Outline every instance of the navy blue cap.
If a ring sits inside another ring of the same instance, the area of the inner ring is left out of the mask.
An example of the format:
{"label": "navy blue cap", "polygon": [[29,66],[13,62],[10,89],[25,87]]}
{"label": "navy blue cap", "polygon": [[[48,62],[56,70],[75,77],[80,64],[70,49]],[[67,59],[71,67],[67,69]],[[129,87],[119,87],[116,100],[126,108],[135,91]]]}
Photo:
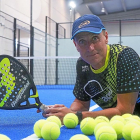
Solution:
{"label": "navy blue cap", "polygon": [[72,38],[70,39],[73,39],[75,35],[81,32],[89,32],[93,33],[98,34],[102,32],[102,30],[105,30],[105,28],[101,20],[98,16],[90,14],[89,14],[82,16],[75,20],[73,24],[72,33]]}

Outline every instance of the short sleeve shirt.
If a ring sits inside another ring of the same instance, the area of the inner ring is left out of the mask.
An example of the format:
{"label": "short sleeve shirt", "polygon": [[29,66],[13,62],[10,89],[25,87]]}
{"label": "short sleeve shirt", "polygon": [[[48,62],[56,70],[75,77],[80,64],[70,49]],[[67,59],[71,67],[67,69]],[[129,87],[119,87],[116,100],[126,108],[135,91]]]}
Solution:
{"label": "short sleeve shirt", "polygon": [[118,44],[114,44],[112,45],[108,45],[108,54],[106,60],[107,60],[105,64],[104,69],[95,70],[87,63],[80,58],[78,59],[76,68],[77,70],[77,76],[75,86],[73,92],[76,98],[83,101],[88,101],[91,99],[101,107],[102,109],[114,107],[117,105],[117,94],[121,94],[125,93],[136,92],[140,91],[140,60],[138,55],[132,48],[125,46],[123,46]]}

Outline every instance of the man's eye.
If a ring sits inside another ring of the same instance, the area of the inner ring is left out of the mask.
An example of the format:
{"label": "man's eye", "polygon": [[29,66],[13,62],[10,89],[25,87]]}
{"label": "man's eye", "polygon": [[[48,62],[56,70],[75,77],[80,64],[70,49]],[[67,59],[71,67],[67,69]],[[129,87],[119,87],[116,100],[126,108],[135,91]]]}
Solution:
{"label": "man's eye", "polygon": [[81,39],[83,40],[79,40],[79,44],[85,44],[85,40]]}
{"label": "man's eye", "polygon": [[93,39],[92,37],[93,41],[97,41],[98,39],[98,37],[93,37]]}

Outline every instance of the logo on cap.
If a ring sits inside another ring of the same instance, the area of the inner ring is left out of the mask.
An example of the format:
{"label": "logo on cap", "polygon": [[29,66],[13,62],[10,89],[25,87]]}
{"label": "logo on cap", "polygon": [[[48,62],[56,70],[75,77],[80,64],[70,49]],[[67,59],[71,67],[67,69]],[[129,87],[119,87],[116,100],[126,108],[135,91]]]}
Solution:
{"label": "logo on cap", "polygon": [[81,28],[86,25],[90,24],[90,22],[91,21],[87,20],[83,22],[77,27],[80,28]]}

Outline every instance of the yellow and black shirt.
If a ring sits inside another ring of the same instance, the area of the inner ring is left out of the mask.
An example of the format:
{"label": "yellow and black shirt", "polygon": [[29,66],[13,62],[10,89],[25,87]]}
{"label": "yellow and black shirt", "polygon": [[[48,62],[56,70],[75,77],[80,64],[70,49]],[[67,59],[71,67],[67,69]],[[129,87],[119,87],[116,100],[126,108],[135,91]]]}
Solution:
{"label": "yellow and black shirt", "polygon": [[[83,101],[87,101],[91,99],[96,103],[103,109],[108,108],[115,107],[117,103],[117,94],[121,94],[125,93],[136,92],[140,91],[140,60],[138,55],[132,48],[125,46],[123,46],[118,44],[115,44],[111,45],[107,45],[107,54],[105,64],[101,69],[95,70],[87,63],[80,58],[78,59],[76,68],[77,70],[77,74],[76,83],[73,92],[76,98]],[[135,109],[135,114],[137,114],[137,109]],[[139,103],[139,99],[138,97],[137,104]]]}

